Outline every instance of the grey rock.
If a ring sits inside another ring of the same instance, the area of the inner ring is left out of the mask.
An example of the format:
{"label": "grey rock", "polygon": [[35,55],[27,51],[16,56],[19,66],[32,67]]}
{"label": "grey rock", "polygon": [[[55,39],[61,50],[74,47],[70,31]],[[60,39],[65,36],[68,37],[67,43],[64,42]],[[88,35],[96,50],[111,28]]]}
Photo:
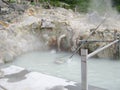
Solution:
{"label": "grey rock", "polygon": [[42,19],[41,22],[41,28],[54,28],[56,26],[50,21]]}
{"label": "grey rock", "polygon": [[4,61],[2,57],[0,55],[0,65],[4,64]]}
{"label": "grey rock", "polygon": [[11,53],[8,52],[4,54],[4,60],[7,64],[7,62],[11,62],[13,60],[13,56],[15,56]]}
{"label": "grey rock", "polygon": [[68,90],[63,87],[65,86],[59,85],[57,86],[55,86],[49,89],[46,90]]}
{"label": "grey rock", "polygon": [[0,0],[0,7],[2,8],[8,6],[3,2],[1,1],[3,0]]}
{"label": "grey rock", "polygon": [[27,7],[27,5],[19,4],[13,3],[9,5],[9,8],[11,8],[17,11],[23,11],[24,13],[24,11]]}
{"label": "grey rock", "polygon": [[1,69],[0,72],[0,78],[4,77],[4,73]]}

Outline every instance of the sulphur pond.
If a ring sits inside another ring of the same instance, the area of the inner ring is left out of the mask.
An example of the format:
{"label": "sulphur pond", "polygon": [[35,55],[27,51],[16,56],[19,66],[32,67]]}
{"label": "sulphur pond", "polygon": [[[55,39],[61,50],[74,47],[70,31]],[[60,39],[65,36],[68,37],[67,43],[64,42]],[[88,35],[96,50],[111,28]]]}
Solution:
{"label": "sulphur pond", "polygon": [[[60,58],[67,60],[68,60],[68,57],[72,54],[70,53],[64,53],[66,52],[57,53],[49,51],[47,52],[35,52],[29,53],[22,55],[19,57],[13,62],[8,65],[15,65],[26,68],[27,69],[31,71],[37,71],[45,74],[54,76],[64,78],[68,80],[76,81],[77,82],[81,82],[81,66],[80,57],[79,55],[75,55],[70,62],[65,62],[61,64],[56,63],[55,61]],[[97,86],[103,88],[110,90],[120,90],[120,60],[102,59],[93,59],[93,58],[88,60],[88,83],[91,85]]]}

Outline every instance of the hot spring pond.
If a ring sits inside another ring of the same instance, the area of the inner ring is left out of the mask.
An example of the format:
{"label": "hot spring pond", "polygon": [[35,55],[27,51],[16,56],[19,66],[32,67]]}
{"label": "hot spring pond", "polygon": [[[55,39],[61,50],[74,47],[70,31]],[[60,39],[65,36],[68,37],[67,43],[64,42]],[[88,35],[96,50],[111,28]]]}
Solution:
{"label": "hot spring pond", "polygon": [[[56,60],[60,58],[61,59],[69,60],[68,59],[68,58],[71,54],[72,53],[67,53],[63,52],[59,53],[47,52],[31,52],[33,53],[28,53],[21,56],[17,58],[16,59],[14,62],[7,64],[10,65],[15,65],[26,68],[27,69],[31,71],[37,71],[46,74],[58,77],[64,78],[68,80],[76,81],[77,82],[81,82],[81,66],[80,57],[79,55],[75,55],[72,59],[72,61],[67,63],[68,62],[66,62],[62,64],[56,64],[55,61]],[[120,60],[101,59],[89,59],[88,62],[88,83],[91,85],[97,86],[103,88],[110,90],[120,90]]]}

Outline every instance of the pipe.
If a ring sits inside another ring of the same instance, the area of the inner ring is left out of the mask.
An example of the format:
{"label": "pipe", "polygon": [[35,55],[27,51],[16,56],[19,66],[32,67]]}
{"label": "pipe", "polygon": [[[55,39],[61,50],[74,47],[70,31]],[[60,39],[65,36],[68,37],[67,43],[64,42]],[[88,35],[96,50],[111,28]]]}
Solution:
{"label": "pipe", "polygon": [[114,40],[79,40],[79,42],[112,42]]}
{"label": "pipe", "polygon": [[89,54],[88,54],[87,58],[89,58],[93,56],[103,50],[114,44],[118,42],[120,40],[116,40],[103,47],[98,49],[95,51]]}

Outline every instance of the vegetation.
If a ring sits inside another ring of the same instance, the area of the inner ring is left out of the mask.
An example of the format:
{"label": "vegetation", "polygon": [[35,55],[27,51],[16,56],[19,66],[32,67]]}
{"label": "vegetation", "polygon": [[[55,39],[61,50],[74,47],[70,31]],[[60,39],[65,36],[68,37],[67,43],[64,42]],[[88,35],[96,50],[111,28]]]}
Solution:
{"label": "vegetation", "polygon": [[[90,0],[37,0],[42,3],[46,2],[53,6],[58,7],[63,7],[69,9],[69,8],[75,10],[76,9],[81,12],[87,12],[87,11],[89,4]],[[112,3],[113,7],[117,8],[117,9],[120,13],[120,0],[112,0]],[[32,2],[36,0],[27,0],[29,1],[33,1],[30,3],[34,5],[36,3]],[[18,0],[16,0],[7,0],[10,2],[14,2]]]}
{"label": "vegetation", "polygon": [[114,8],[115,6],[120,13],[120,0],[112,0],[113,6]]}
{"label": "vegetation", "polygon": [[[64,5],[65,8],[70,8],[74,10],[76,7],[78,11],[83,12],[87,12],[87,11],[89,4],[90,0],[38,0],[41,1],[48,1],[51,5],[56,6],[61,6],[61,2],[63,3],[67,3]],[[113,7],[117,8],[117,9],[120,13],[120,0],[112,0],[112,3]],[[67,7],[66,5],[67,4]]]}
{"label": "vegetation", "polygon": [[[89,1],[91,0],[42,0],[43,1],[47,1],[53,6],[57,6],[57,7],[61,6],[65,8],[69,8],[75,10],[75,8],[82,12],[86,12],[89,5]],[[40,1],[41,1],[41,0],[40,0]]]}
{"label": "vegetation", "polygon": [[[87,12],[87,8],[88,10],[90,0],[38,0],[41,1],[48,1],[52,6],[56,6],[57,7],[62,6],[66,8],[70,8],[73,9],[77,8],[78,11],[83,12]],[[112,3],[113,7],[117,8],[117,9],[120,13],[120,0],[112,0]],[[67,3],[65,4],[63,6],[63,3]],[[62,3],[61,4],[61,2],[62,2]]]}
{"label": "vegetation", "polygon": [[[61,5],[60,2],[61,2],[65,3],[69,5],[70,6],[66,8],[70,8],[73,9],[77,8],[78,10],[78,11],[82,12],[86,12],[88,8],[90,0],[42,0],[43,1],[49,1],[51,5],[56,6],[60,6]],[[112,3],[113,7],[117,8],[117,9],[120,13],[120,0],[112,0]],[[40,1],[42,1],[40,0],[38,0]]]}

